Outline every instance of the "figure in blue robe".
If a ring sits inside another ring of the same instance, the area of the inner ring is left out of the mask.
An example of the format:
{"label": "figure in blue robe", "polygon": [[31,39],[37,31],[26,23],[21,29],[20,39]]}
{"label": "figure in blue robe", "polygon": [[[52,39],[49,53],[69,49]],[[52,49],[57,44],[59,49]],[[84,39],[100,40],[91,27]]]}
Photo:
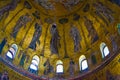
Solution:
{"label": "figure in blue robe", "polygon": [[34,32],[32,40],[29,46],[29,48],[34,49],[32,50],[36,50],[36,43],[37,41],[40,46],[40,40],[39,39],[41,35],[42,31],[42,29],[41,24],[40,26],[37,22],[35,25],[35,32]]}
{"label": "figure in blue robe", "polygon": [[21,64],[19,65],[23,67],[24,65],[24,64],[26,57],[25,53],[23,53],[19,64]]}
{"label": "figure in blue robe", "polygon": [[1,43],[0,46],[0,55],[2,51],[4,46],[5,46],[6,42],[7,42],[6,38],[4,38]]}

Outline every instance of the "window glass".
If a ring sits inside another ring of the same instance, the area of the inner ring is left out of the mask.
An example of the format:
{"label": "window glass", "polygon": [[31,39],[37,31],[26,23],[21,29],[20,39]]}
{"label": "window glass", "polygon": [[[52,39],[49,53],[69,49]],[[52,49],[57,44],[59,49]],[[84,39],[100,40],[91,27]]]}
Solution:
{"label": "window glass", "polygon": [[35,55],[32,60],[31,62],[30,69],[37,71],[38,70],[39,62],[39,57],[36,55]]}
{"label": "window glass", "polygon": [[81,66],[82,64],[81,68],[82,66],[82,70],[84,70],[88,68],[87,60],[83,60]]}
{"label": "window glass", "polygon": [[36,71],[37,71],[37,67],[35,65],[31,64],[30,67],[30,69],[32,69]]}
{"label": "window glass", "polygon": [[13,56],[8,50],[7,55],[9,58],[13,59]]}
{"label": "window glass", "polygon": [[14,59],[16,55],[18,48],[16,44],[12,44],[12,46],[11,46],[6,54],[6,56],[10,58],[10,59]]}
{"label": "window glass", "polygon": [[79,63],[80,71],[82,71],[88,68],[88,65],[85,55],[81,55],[79,59]]}
{"label": "window glass", "polygon": [[109,52],[110,53],[108,48],[106,44],[105,43],[101,43],[100,45],[100,49],[102,56],[102,58],[105,58],[108,54],[109,56]]}
{"label": "window glass", "polygon": [[56,73],[63,73],[63,62],[60,60],[59,59],[56,63]]}
{"label": "window glass", "polygon": [[109,53],[109,51],[107,45],[104,49],[104,54],[106,57]]}
{"label": "window glass", "polygon": [[56,72],[59,73],[63,73],[63,65],[57,65],[57,69]]}

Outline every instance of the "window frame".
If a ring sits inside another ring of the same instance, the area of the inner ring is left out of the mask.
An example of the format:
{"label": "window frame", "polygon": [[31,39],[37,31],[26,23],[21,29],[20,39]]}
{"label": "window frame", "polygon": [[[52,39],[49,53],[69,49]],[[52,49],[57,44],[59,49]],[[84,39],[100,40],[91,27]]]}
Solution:
{"label": "window frame", "polygon": [[[18,46],[16,44],[12,44],[8,51],[7,51],[6,55],[7,59],[13,60],[14,59],[16,55],[18,50]],[[11,54],[12,56],[11,58],[8,54]]]}
{"label": "window frame", "polygon": [[[88,67],[87,59],[83,59],[80,64],[81,64],[81,68],[80,66],[81,70],[82,71],[83,71],[89,68]],[[87,68],[83,69],[83,64],[82,64],[85,60],[87,64]]]}
{"label": "window frame", "polygon": [[[110,55],[110,53],[108,46],[103,42],[100,44],[100,49],[102,56],[103,59]],[[109,53],[105,53],[104,49],[105,50],[106,47],[107,49],[109,52]]]}
{"label": "window frame", "polygon": [[[81,55],[79,58],[79,66],[80,72],[82,72],[88,70],[89,68],[88,62],[85,56],[86,55]],[[87,64],[87,66],[84,70],[83,68],[83,64],[82,64],[85,60]]]}
{"label": "window frame", "polygon": [[[30,63],[29,69],[31,70],[38,71],[39,64],[40,62],[40,58],[36,55],[34,55],[31,61],[31,65]],[[35,68],[36,66],[36,69],[34,69],[30,67],[32,64]]]}
{"label": "window frame", "polygon": [[[60,60],[59,59],[56,63],[56,74],[63,74],[64,73],[64,69],[63,62]],[[61,66],[62,70],[61,72],[57,72],[58,70],[58,66]]]}

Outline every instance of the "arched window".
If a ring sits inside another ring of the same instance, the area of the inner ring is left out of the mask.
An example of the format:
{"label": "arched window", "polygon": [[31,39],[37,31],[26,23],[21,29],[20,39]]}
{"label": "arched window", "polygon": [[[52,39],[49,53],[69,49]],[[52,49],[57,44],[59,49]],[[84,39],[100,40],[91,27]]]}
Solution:
{"label": "arched window", "polygon": [[63,62],[60,60],[59,59],[56,63],[56,73],[63,73]]}
{"label": "arched window", "polygon": [[105,43],[101,43],[100,45],[100,49],[102,56],[102,58],[105,58],[108,54],[109,56],[109,52],[110,53],[108,48],[106,44]]}
{"label": "arched window", "polygon": [[12,45],[6,54],[7,58],[9,58],[13,60],[15,58],[18,48],[19,47],[15,44],[12,44]]}
{"label": "arched window", "polygon": [[39,61],[39,57],[36,55],[35,55],[32,60],[31,64],[29,68],[32,70],[37,71],[38,69]]}
{"label": "arched window", "polygon": [[79,59],[79,61],[80,71],[83,71],[88,69],[88,64],[85,56],[83,55],[81,55]]}

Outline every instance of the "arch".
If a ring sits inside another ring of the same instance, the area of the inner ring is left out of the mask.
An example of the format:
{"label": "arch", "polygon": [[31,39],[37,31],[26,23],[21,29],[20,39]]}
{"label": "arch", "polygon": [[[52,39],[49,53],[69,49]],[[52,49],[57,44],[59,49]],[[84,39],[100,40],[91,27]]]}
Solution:
{"label": "arch", "polygon": [[83,71],[88,69],[88,65],[87,60],[85,56],[86,55],[81,55],[79,58],[79,63],[80,71]]}
{"label": "arch", "polygon": [[103,42],[100,44],[100,49],[102,56],[102,58],[104,58],[110,54],[108,53],[110,53],[108,48],[106,44]]}
{"label": "arch", "polygon": [[29,68],[35,71],[39,70],[38,69],[39,63],[39,57],[37,55],[33,56],[33,57]]}
{"label": "arch", "polygon": [[37,66],[39,63],[39,58],[36,54],[33,58],[32,63],[36,63]]}
{"label": "arch", "polygon": [[18,46],[16,44],[12,44],[7,53],[6,54],[7,57],[11,59],[14,59],[18,50]]}
{"label": "arch", "polygon": [[63,62],[60,60],[59,59],[56,63],[56,73],[63,73]]}

